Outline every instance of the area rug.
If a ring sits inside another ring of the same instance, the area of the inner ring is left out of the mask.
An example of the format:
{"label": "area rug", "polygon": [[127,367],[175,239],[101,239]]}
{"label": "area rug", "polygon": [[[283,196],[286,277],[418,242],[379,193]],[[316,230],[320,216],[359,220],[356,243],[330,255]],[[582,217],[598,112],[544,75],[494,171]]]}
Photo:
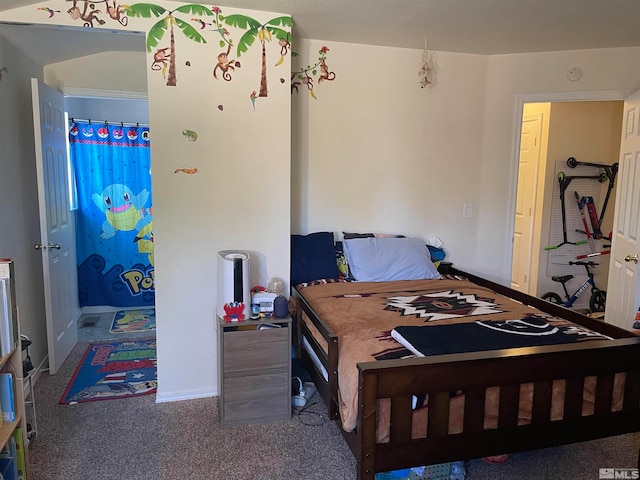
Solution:
{"label": "area rug", "polygon": [[155,309],[151,308],[152,309],[133,310],[119,311],[115,313],[110,329],[111,333],[130,333],[155,330],[156,325],[155,318]]}
{"label": "area rug", "polygon": [[124,341],[91,343],[88,347],[83,357],[59,402],[71,405],[83,402],[124,398],[156,393],[157,381],[156,356],[156,344],[155,339],[137,339]]}

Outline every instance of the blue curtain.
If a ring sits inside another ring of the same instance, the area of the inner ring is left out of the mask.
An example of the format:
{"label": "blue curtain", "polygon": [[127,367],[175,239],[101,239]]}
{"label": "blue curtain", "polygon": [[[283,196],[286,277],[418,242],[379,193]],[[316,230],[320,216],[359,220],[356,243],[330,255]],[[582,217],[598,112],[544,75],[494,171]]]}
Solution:
{"label": "blue curtain", "polygon": [[147,127],[71,122],[69,135],[71,163],[74,167],[78,200],[77,233],[78,277],[80,306],[99,306],[104,305],[120,307],[143,306],[153,306],[155,302],[153,246],[153,228],[150,163],[149,132]]}

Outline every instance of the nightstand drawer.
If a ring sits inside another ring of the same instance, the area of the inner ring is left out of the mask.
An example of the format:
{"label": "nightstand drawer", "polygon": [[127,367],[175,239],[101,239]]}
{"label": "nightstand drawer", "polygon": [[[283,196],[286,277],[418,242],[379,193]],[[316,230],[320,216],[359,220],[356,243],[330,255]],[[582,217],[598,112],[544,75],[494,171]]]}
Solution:
{"label": "nightstand drawer", "polygon": [[274,328],[276,329],[249,330],[230,332],[225,332],[223,349],[224,357],[225,374],[235,374],[251,370],[256,372],[252,374],[259,374],[261,370],[277,370],[284,371],[288,370],[290,353],[288,328]]}
{"label": "nightstand drawer", "polygon": [[224,415],[223,424],[228,425],[254,423],[260,423],[268,421],[281,420],[290,418],[291,408],[291,402],[289,394],[290,382],[288,372],[283,373],[245,377],[227,378],[224,384],[225,389],[224,400]]}

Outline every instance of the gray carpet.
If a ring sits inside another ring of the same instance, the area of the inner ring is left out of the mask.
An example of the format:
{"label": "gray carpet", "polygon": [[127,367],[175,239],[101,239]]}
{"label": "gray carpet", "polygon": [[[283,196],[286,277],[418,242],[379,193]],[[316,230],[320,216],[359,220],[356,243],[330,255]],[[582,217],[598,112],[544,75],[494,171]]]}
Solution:
{"label": "gray carpet", "polygon": [[[314,479],[351,480],[355,478],[355,462],[336,425],[327,419],[326,410],[318,395],[313,396],[309,411],[288,421],[254,426],[220,428],[215,398],[210,398],[155,404],[155,394],[136,398],[83,403],[72,406],[57,403],[87,346],[87,341],[78,344],[59,372],[53,378],[44,372],[35,386],[38,434],[30,446],[31,480],[99,480],[106,479],[143,480],[155,479],[172,480],[267,480]],[[627,468],[636,466],[636,458],[640,444],[640,435],[634,434],[568,446],[512,455],[501,465],[490,465],[481,460],[467,462],[467,480],[520,479],[599,479],[598,468]]]}

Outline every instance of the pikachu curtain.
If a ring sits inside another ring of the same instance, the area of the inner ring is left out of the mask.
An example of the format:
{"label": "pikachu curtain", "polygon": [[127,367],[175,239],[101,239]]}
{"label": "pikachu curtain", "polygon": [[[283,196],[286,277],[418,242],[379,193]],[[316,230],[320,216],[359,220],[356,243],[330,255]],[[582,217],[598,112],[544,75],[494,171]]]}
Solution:
{"label": "pikachu curtain", "polygon": [[136,126],[130,127],[119,124],[103,124],[71,122],[69,135],[70,157],[74,170],[77,193],[77,234],[78,280],[80,306],[113,306],[118,307],[151,306],[155,304],[153,245],[153,228],[149,136],[148,128]]}

